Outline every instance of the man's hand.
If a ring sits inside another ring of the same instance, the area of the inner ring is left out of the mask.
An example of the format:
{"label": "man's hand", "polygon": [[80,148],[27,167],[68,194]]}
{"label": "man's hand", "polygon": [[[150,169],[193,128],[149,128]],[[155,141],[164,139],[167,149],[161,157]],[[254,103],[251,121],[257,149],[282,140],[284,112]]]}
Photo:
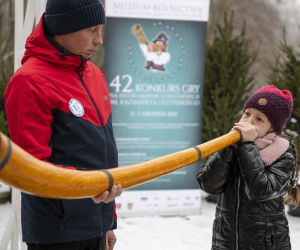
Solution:
{"label": "man's hand", "polygon": [[239,123],[235,123],[235,126],[233,126],[233,129],[238,130],[242,133],[242,141],[240,142],[253,141],[257,138],[258,134],[259,128],[247,122],[241,122]]}
{"label": "man's hand", "polygon": [[107,232],[106,235],[106,246],[105,250],[113,250],[115,244],[117,240],[113,230],[111,230]]}
{"label": "man's hand", "polygon": [[106,191],[101,194],[101,195],[93,197],[92,198],[95,203],[99,203],[101,202],[108,203],[114,200],[116,197],[121,195],[122,191],[122,186],[119,184],[113,186],[110,192]]}

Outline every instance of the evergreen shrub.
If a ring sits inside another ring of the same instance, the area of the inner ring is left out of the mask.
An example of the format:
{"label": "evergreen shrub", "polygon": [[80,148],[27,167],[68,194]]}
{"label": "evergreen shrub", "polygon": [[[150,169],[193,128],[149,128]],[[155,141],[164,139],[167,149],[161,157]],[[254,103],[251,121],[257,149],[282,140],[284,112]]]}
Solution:
{"label": "evergreen shrub", "polygon": [[252,89],[255,83],[255,73],[251,72],[251,68],[256,58],[258,50],[254,51],[249,51],[251,40],[245,37],[246,27],[245,21],[240,34],[236,36],[233,33],[233,20],[234,12],[229,19],[225,11],[223,28],[218,23],[215,33],[215,37],[211,44],[206,44],[205,74],[204,81],[203,113],[202,130],[202,142],[208,141],[228,133],[236,122],[238,122],[241,116],[241,111],[245,102],[252,93]]}

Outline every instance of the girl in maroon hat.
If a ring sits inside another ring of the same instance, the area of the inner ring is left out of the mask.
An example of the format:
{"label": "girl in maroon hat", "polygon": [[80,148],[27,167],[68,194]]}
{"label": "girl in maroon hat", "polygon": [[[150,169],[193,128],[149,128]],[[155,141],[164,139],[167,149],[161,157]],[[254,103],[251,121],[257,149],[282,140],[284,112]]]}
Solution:
{"label": "girl in maroon hat", "polygon": [[286,90],[280,90],[273,86],[268,86],[260,89],[251,96],[244,105],[243,114],[239,122],[234,125],[232,130],[239,130],[242,135],[241,142],[223,149],[211,156],[197,175],[197,180],[201,189],[210,194],[218,196],[215,218],[213,228],[212,250],[241,249],[257,250],[266,249],[274,250],[281,249],[287,250],[291,248],[288,223],[285,215],[284,198],[290,185],[292,189],[288,198],[293,205],[298,206],[300,197],[300,193],[296,185],[295,170],[297,160],[295,144],[287,137],[282,134],[282,130],[291,115],[293,103],[291,93]]}

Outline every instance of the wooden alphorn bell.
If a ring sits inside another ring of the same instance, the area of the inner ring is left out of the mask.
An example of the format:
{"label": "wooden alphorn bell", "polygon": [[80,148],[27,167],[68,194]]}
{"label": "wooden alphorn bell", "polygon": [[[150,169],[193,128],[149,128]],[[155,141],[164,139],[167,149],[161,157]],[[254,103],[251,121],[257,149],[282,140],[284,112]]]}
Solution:
{"label": "wooden alphorn bell", "polygon": [[139,39],[141,43],[148,45],[148,43],[147,39],[146,39],[142,29],[139,25],[135,25],[132,29],[132,30],[138,38]]}
{"label": "wooden alphorn bell", "polygon": [[38,196],[49,198],[66,199],[76,199],[96,196],[111,188],[114,185],[121,184],[123,189],[127,189],[180,169],[196,162],[242,139],[240,131],[235,131],[210,141],[191,148],[135,165],[128,166],[103,170],[96,170],[90,171],[66,169],[57,167],[51,164],[37,159],[12,142],[7,136],[0,132],[0,181],[10,186],[21,190],[24,192]]}

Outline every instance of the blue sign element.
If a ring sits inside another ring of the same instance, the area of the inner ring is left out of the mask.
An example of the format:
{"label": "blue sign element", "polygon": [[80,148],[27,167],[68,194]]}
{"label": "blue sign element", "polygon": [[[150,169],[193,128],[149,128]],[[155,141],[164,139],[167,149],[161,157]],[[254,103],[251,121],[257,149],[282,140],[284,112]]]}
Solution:
{"label": "blue sign element", "polygon": [[[199,145],[201,141],[201,128],[205,49],[206,35],[206,22],[121,18],[107,17],[105,45],[105,74],[110,94],[112,109],[113,128],[119,154],[119,166],[127,166],[143,162]],[[197,189],[196,175],[200,166],[198,162],[182,170],[177,171],[132,188],[130,190],[191,189]]]}

